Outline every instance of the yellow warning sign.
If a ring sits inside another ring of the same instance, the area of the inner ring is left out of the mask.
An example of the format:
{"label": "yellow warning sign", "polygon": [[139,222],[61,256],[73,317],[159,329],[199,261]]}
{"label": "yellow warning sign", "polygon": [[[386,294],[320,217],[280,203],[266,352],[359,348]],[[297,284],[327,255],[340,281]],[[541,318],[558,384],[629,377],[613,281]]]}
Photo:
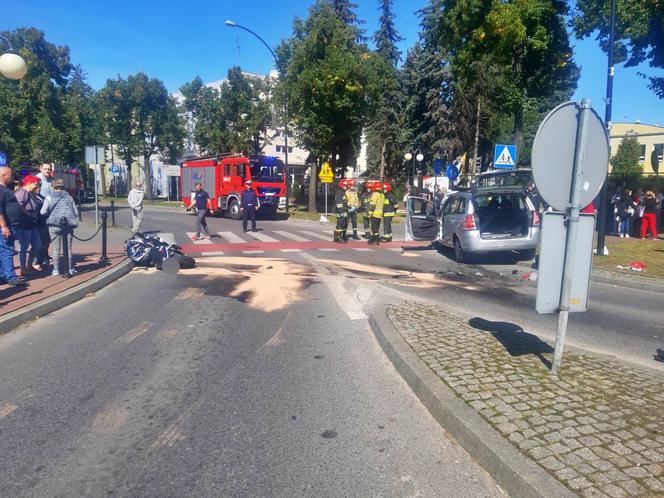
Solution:
{"label": "yellow warning sign", "polygon": [[321,170],[319,174],[319,178],[322,183],[332,183],[334,179],[334,174],[328,162],[325,162],[323,165]]}

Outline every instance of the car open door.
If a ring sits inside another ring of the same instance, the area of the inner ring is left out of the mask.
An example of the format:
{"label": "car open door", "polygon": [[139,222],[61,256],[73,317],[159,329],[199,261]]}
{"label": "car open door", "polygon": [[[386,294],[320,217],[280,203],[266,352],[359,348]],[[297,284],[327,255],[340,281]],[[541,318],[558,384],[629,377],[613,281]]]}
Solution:
{"label": "car open door", "polygon": [[421,197],[414,197],[412,196],[407,198],[406,205],[406,218],[405,241],[432,241],[436,240],[439,234],[439,222],[436,215],[433,202]]}

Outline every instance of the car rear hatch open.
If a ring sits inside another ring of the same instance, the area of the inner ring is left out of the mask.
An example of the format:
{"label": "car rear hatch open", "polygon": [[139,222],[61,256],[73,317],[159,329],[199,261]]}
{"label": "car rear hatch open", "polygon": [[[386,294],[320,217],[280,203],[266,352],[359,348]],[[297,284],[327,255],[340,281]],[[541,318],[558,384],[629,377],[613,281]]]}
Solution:
{"label": "car rear hatch open", "polygon": [[476,189],[473,201],[474,214],[477,220],[477,225],[481,239],[510,239],[527,237],[533,221],[533,212],[522,189],[494,188],[492,189]]}

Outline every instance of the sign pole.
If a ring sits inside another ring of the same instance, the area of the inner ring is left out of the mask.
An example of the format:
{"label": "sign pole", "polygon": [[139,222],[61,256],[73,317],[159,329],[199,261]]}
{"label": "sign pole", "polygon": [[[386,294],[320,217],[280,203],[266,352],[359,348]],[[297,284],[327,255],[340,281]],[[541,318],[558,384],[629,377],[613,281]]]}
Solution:
{"label": "sign pole", "polygon": [[571,196],[568,208],[567,229],[563,275],[559,309],[559,316],[554,355],[551,372],[556,375],[560,368],[563,352],[570,306],[570,301],[579,219],[581,191],[584,187],[582,183],[584,178],[583,172],[586,148],[588,123],[591,113],[591,101],[585,98],[581,103],[579,114],[575,148],[572,181]]}
{"label": "sign pole", "polygon": [[325,183],[325,216],[327,219],[328,215],[328,183]]}
{"label": "sign pole", "polygon": [[97,229],[99,225],[98,208],[98,173],[99,165],[95,163],[94,167],[95,187],[95,225]]}

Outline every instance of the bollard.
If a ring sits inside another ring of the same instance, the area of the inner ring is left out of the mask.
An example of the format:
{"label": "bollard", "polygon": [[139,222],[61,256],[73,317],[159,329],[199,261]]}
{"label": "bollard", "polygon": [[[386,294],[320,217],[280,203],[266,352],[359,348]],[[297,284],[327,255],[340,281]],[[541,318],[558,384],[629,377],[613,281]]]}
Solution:
{"label": "bollard", "polygon": [[78,220],[81,221],[82,221],[82,203],[80,199],[79,198],[78,207]]}
{"label": "bollard", "polygon": [[114,207],[115,202],[114,199],[112,199],[110,200],[111,208],[111,226],[114,227],[116,226],[115,217],[115,205]]}
{"label": "bollard", "polygon": [[62,274],[61,274],[63,278],[70,278],[69,257],[69,243],[68,237],[69,227],[68,222],[66,217],[62,217],[60,221],[60,232],[62,247],[62,258],[64,262],[62,266],[64,270]]}
{"label": "bollard", "polygon": [[110,259],[107,256],[107,221],[108,215],[106,211],[107,210],[103,210],[101,215],[102,221],[102,252],[100,262],[106,262]]}

